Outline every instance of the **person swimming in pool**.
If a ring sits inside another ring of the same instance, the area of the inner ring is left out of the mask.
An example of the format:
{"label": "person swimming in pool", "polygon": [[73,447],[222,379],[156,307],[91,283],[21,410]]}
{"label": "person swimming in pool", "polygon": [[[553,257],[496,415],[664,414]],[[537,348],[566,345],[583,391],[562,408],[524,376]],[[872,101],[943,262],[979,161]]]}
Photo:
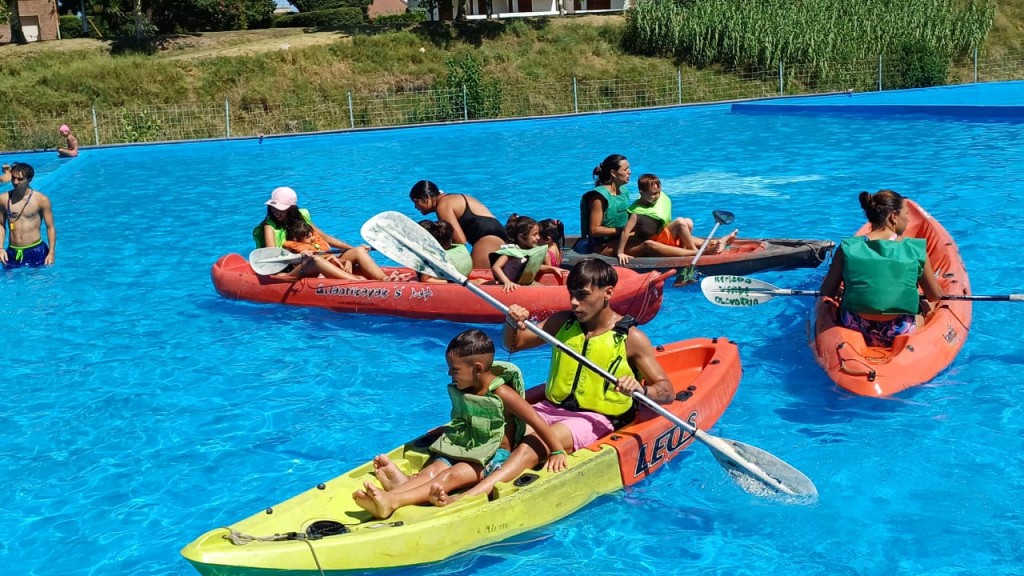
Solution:
{"label": "person swimming in pool", "polygon": [[438,219],[446,222],[452,226],[454,244],[470,244],[474,269],[490,269],[489,255],[511,241],[505,228],[480,201],[471,196],[463,194],[447,194],[438,188],[436,184],[427,180],[422,180],[413,185],[409,195],[416,209],[422,214],[436,213]]}
{"label": "person swimming in pool", "polygon": [[[6,268],[49,266],[54,263],[55,254],[56,232],[54,224],[51,203],[48,197],[30,187],[34,174],[33,166],[23,163],[14,163],[10,170],[13,189],[0,195],[0,248],[7,238],[8,244],[5,250],[0,251],[0,265]],[[47,242],[42,241],[41,228],[45,223],[47,234]]]}

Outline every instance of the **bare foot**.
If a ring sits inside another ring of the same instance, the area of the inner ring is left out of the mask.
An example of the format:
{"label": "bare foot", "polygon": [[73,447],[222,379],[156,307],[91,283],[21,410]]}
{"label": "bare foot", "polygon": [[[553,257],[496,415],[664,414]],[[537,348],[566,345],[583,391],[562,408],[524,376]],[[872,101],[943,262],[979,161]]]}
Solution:
{"label": "bare foot", "polygon": [[728,235],[719,239],[712,248],[712,253],[715,254],[723,252],[738,236],[738,229],[734,230]]}
{"label": "bare foot", "polygon": [[459,499],[459,496],[451,496],[447,494],[442,485],[438,483],[435,483],[430,486],[429,502],[435,506],[443,507],[453,503]]}
{"label": "bare foot", "polygon": [[391,495],[387,492],[378,488],[367,481],[364,485],[364,490],[358,490],[353,493],[353,499],[355,503],[375,517],[379,519],[384,519],[390,517],[396,508],[392,502]]}
{"label": "bare foot", "polygon": [[384,454],[380,454],[374,458],[373,462],[374,466],[374,474],[385,490],[389,491],[405,483],[409,478]]}

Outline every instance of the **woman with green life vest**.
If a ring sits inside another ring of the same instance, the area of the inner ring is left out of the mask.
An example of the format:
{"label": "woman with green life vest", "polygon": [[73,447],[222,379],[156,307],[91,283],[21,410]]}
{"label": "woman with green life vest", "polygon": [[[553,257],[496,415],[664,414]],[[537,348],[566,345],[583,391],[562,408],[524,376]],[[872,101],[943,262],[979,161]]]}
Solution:
{"label": "woman with green life vest", "polygon": [[492,270],[495,282],[503,285],[503,292],[512,292],[519,286],[532,284],[539,275],[546,273],[563,274],[559,268],[552,266],[547,245],[540,242],[540,227],[537,221],[530,217],[512,214],[506,224],[506,230],[515,243],[503,245],[495,252],[491,254]]}
{"label": "woman with green life vest", "polygon": [[831,266],[820,288],[823,297],[841,298],[839,321],[843,326],[861,332],[868,346],[891,347],[896,336],[911,333],[923,320],[918,287],[930,303],[936,302],[944,295],[927,258],[925,239],[902,237],[909,220],[908,209],[901,195],[891,190],[882,190],[876,193],[860,192],[859,201],[872,228],[866,236],[845,238],[835,252]]}
{"label": "woman with green life vest", "polygon": [[604,255],[614,255],[618,240],[628,220],[629,191],[626,187],[631,174],[629,161],[623,155],[613,154],[604,159],[593,171],[596,186],[583,195],[580,202],[581,236],[589,242],[584,250]]}
{"label": "woman with green life vest", "polygon": [[[620,264],[626,265],[632,257],[683,257],[695,255],[705,239],[692,236],[693,220],[685,218],[672,218],[672,203],[670,198],[662,192],[660,179],[655,174],[644,174],[637,180],[640,198],[627,209],[629,216],[625,227],[618,242],[616,254]],[[728,235],[710,243],[706,253],[713,254],[721,252],[737,238],[738,229]]]}
{"label": "woman with green life vest", "polygon": [[[267,215],[253,230],[253,238],[257,248],[272,247],[282,247],[288,239],[288,230],[295,228],[296,221],[303,220],[313,229],[313,233],[324,241],[325,246],[320,246],[317,251],[327,251],[333,248],[344,250],[342,254],[336,255],[340,261],[351,265],[353,273],[371,280],[387,280],[388,276],[373,259],[369,254],[369,246],[355,247],[325,233],[313,224],[308,210],[297,207],[297,193],[291,187],[278,187],[272,191],[271,198],[265,202],[267,206]],[[291,277],[316,277],[329,267],[329,263],[320,255],[315,254],[310,251],[307,258],[298,264],[299,270],[291,273]]]}
{"label": "woman with green life vest", "polygon": [[[433,459],[415,477],[408,477],[384,454],[375,458],[375,474],[381,484],[380,488],[369,482],[353,493],[353,501],[377,518],[388,518],[398,507],[429,502],[444,506],[454,499],[449,493],[477,482],[504,467],[511,450],[523,439],[529,425],[551,450],[546,467],[554,473],[565,469],[567,460],[565,450],[552,430],[524,398],[525,388],[520,370],[513,364],[494,360],[494,342],[484,333],[476,328],[460,333],[450,342],[446,351],[446,361],[451,382],[448,393],[452,408],[450,422],[430,447]],[[513,472],[517,477],[522,469]]]}

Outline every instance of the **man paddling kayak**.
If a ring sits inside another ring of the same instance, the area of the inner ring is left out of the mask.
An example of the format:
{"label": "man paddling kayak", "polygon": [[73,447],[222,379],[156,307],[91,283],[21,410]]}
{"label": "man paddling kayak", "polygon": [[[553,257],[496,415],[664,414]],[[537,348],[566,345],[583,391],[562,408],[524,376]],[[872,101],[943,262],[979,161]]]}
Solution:
{"label": "man paddling kayak", "polygon": [[[663,368],[656,360],[654,350],[647,336],[635,326],[633,319],[616,313],[608,306],[618,277],[613,267],[600,260],[589,258],[581,261],[571,270],[566,282],[570,297],[571,311],[556,313],[542,323],[541,328],[600,366],[605,366],[619,380],[614,387],[608,386],[601,376],[587,369],[566,353],[553,348],[544,400],[532,406],[551,428],[562,447],[569,447],[574,452],[632,421],[637,411],[631,394],[636,390],[663,405],[673,402],[672,386]],[[512,480],[525,468],[534,466],[549,454],[549,450],[536,434],[528,434],[512,452],[505,466],[488,476],[463,495],[490,493],[495,484]],[[526,329],[525,323],[531,313],[520,305],[511,305],[503,332],[503,344],[512,352],[546,345],[545,340]],[[431,503],[443,506],[455,500],[436,482],[431,489]]]}

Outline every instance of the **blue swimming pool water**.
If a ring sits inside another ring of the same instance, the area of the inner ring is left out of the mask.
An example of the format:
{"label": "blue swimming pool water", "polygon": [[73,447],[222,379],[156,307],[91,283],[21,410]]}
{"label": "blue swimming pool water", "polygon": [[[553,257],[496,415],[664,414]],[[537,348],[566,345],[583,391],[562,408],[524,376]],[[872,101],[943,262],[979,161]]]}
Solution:
{"label": "blue swimming pool water", "polygon": [[[594,165],[612,151],[629,156],[635,174],[657,172],[680,212],[694,218],[699,231],[711,229],[711,209],[730,209],[745,236],[841,238],[860,226],[856,192],[889,187],[915,198],[944,224],[958,241],[976,293],[1024,292],[1019,253],[1024,240],[1023,125],[900,118],[849,118],[733,115],[724,106],[599,116],[275,139],[84,151],[78,160],[58,162],[47,155],[3,155],[45,166],[34,184],[53,198],[59,239],[56,267],[0,273],[5,401],[0,413],[0,565],[3,573],[26,575],[192,574],[177,550],[197,536],[303,491],[446,419],[443,345],[463,327],[441,321],[411,322],[227,301],[213,291],[208,267],[226,251],[249,252],[250,232],[272,187],[291,185],[322,228],[354,242],[362,222],[383,208],[416,216],[406,194],[413,181],[429,177],[449,191],[474,193],[499,215],[515,212],[576,222],[576,203]],[[412,572],[424,574],[545,574],[583,571],[594,574],[1016,574],[1024,561],[1024,439],[1022,313],[1019,303],[976,303],[971,335],[956,363],[933,382],[886,401],[854,397],[838,391],[815,364],[804,341],[810,301],[784,298],[754,309],[717,309],[692,288],[668,291],[661,314],[645,328],[655,342],[722,334],[739,342],[746,373],[734,402],[712,432],[765,448],[813,478],[822,496],[813,506],[783,505],[748,495],[734,485],[700,444],[636,488],[603,498],[546,530]],[[780,287],[814,289],[825,271],[821,269],[759,275]],[[546,352],[532,351],[514,357],[533,381],[546,374]]]}

